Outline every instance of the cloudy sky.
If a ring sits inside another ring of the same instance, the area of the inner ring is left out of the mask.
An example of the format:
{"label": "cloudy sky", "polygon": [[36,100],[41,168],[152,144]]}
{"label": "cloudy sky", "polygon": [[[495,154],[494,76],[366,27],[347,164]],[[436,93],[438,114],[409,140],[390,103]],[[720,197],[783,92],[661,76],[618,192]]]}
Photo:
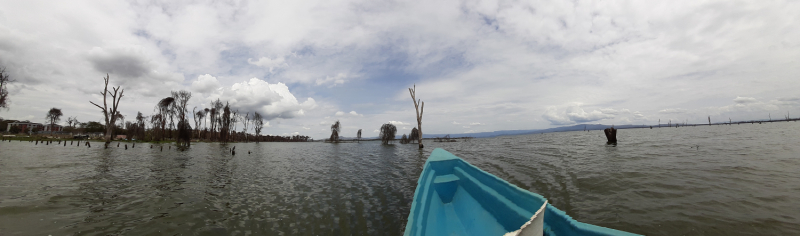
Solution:
{"label": "cloudy sky", "polygon": [[800,115],[800,1],[458,1],[233,1],[78,1],[0,0],[0,64],[16,82],[10,86],[11,107],[0,111],[0,117],[44,122],[45,113],[52,107],[62,108],[65,117],[75,116],[81,121],[100,121],[102,113],[88,101],[101,101],[102,79],[108,72],[112,84],[126,89],[120,108],[124,116],[133,118],[138,110],[150,116],[157,101],[180,89],[192,92],[191,108],[206,108],[213,99],[227,101],[242,113],[257,111],[268,119],[267,134],[300,134],[318,138],[328,137],[331,122],[341,120],[344,136],[354,136],[358,128],[371,137],[382,123],[395,122],[400,133],[407,133],[415,122],[415,112],[407,89],[416,84],[417,96],[425,102],[423,132],[437,134],[544,128],[583,123],[622,124],[654,124],[674,120],[704,123],[710,114],[712,121],[780,118]]}

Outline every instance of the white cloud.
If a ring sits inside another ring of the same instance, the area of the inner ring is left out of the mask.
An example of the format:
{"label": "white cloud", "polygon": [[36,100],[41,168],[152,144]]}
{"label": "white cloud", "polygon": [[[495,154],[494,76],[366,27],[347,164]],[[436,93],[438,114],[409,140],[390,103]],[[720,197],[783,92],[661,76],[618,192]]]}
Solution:
{"label": "white cloud", "polygon": [[409,125],[411,124],[399,121],[389,121],[388,123],[398,126],[401,125]]}
{"label": "white cloud", "polygon": [[607,119],[614,118],[614,115],[604,113],[598,110],[595,110],[591,112],[585,112],[580,106],[576,105],[575,106],[571,106],[567,108],[566,113],[567,117],[572,121],[581,123],[584,122],[590,122]]}
{"label": "white cloud", "polygon": [[738,104],[744,104],[757,102],[757,99],[750,97],[743,97],[737,96],[733,101]]}
{"label": "white cloud", "polygon": [[460,123],[455,121],[453,121],[452,124],[456,125],[460,125]]}
{"label": "white cloud", "polygon": [[345,80],[349,77],[344,73],[340,73],[335,76],[331,77],[332,76],[327,76],[323,79],[317,79],[315,84],[320,85],[330,83],[333,85],[343,84],[347,81]]}
{"label": "white cloud", "polygon": [[222,101],[228,101],[236,108],[247,111],[256,111],[261,113],[265,120],[270,120],[277,118],[289,119],[304,115],[306,111],[316,108],[317,104],[313,98],[309,98],[301,104],[283,83],[271,84],[257,78],[253,78],[248,81],[234,84],[230,87],[225,87],[218,93],[209,98],[219,97]]}
{"label": "white cloud", "polygon": [[[562,112],[556,107],[548,107],[542,116],[543,118],[547,120],[553,125],[565,125],[579,123],[585,123],[615,118],[615,115],[607,114],[600,110],[594,110],[590,112],[586,112],[581,106],[580,103],[574,103],[567,106]],[[617,113],[616,110],[611,109],[610,111]]]}
{"label": "white cloud", "polygon": [[214,77],[208,74],[203,74],[205,75],[200,75],[196,80],[192,82],[192,90],[197,92],[204,93],[209,93],[215,91],[215,90],[220,88],[221,86],[218,80]]}
{"label": "white cloud", "polygon": [[276,59],[272,59],[267,57],[262,57],[255,61],[251,59],[253,58],[248,58],[247,62],[250,64],[266,68],[268,68],[270,73],[272,73],[274,68],[280,68],[288,66],[288,65],[283,57],[277,57]]}
{"label": "white cloud", "polygon": [[469,126],[477,126],[482,125],[482,124],[478,122],[474,122],[469,124],[471,125]]}
{"label": "white cloud", "polygon": [[686,113],[687,111],[686,109],[676,108],[667,108],[669,109],[664,109],[659,111],[659,113],[668,114],[675,114]]}
{"label": "white cloud", "polygon": [[358,113],[354,111],[352,111],[348,113],[346,113],[342,111],[337,111],[334,115],[339,117],[347,115],[347,116],[358,117],[363,117],[363,115]]}
{"label": "white cloud", "polygon": [[574,124],[575,122],[571,120],[564,115],[559,113],[558,109],[555,107],[548,107],[547,109],[542,116],[545,120],[547,120],[553,125],[563,125]]}

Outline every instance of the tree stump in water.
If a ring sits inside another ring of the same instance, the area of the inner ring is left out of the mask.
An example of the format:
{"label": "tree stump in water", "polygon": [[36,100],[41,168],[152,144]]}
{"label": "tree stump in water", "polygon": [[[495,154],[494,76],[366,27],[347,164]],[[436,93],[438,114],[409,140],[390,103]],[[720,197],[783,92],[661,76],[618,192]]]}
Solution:
{"label": "tree stump in water", "polygon": [[616,136],[617,132],[618,131],[614,128],[613,127],[609,128],[603,129],[608,141],[607,144],[616,144],[617,142]]}

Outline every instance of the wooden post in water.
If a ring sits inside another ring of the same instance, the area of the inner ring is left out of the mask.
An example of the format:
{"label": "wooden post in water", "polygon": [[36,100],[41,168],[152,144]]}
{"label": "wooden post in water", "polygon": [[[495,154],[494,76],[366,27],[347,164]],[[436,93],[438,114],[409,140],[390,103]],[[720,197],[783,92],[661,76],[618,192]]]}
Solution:
{"label": "wooden post in water", "polygon": [[128,148],[127,144],[124,146],[126,151]]}
{"label": "wooden post in water", "polygon": [[617,142],[616,135],[617,131],[613,126],[610,128],[603,129],[608,141],[607,144],[616,144]]}

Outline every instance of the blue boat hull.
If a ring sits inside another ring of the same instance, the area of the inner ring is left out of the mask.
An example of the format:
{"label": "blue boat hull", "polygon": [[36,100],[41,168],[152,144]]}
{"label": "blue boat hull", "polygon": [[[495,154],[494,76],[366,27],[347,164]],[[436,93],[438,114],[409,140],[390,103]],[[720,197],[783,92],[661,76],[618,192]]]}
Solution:
{"label": "blue boat hull", "polygon": [[[571,235],[595,235],[599,236],[616,235],[637,235],[629,233],[575,221],[560,210],[547,203],[544,197],[515,186],[468,163],[443,149],[436,148],[426,162],[422,173],[419,179],[404,235],[408,236],[439,235],[503,235],[509,232],[516,231],[534,218],[543,217],[543,232],[531,235],[566,236]],[[532,217],[544,206],[543,216]]]}

